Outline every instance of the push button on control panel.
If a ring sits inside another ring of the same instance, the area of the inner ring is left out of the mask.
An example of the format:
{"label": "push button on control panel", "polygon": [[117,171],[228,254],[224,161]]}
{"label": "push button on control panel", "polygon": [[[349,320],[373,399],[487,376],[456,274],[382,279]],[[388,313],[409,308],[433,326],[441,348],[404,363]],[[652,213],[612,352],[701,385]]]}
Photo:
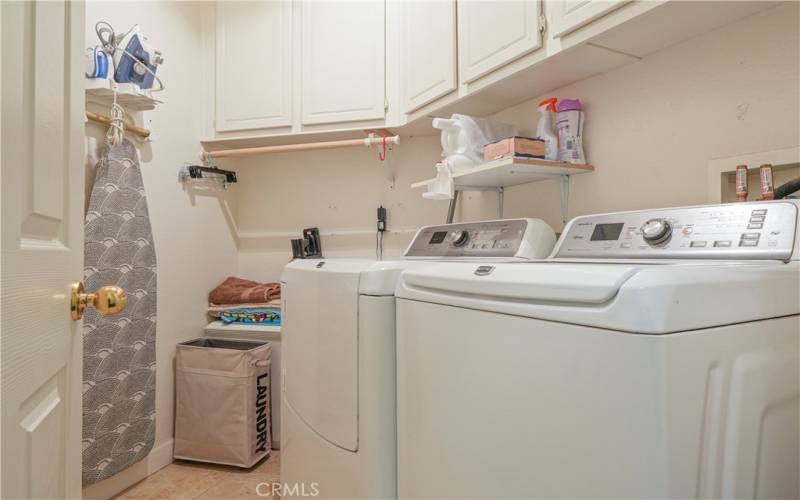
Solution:
{"label": "push button on control panel", "polygon": [[730,240],[719,240],[714,242],[714,247],[731,247],[732,243]]}
{"label": "push button on control panel", "polygon": [[758,245],[758,240],[742,240],[738,243],[740,247],[754,247]]}
{"label": "push button on control panel", "polygon": [[707,246],[707,242],[705,241],[693,241],[690,243],[690,247],[705,247]]}
{"label": "push button on control panel", "polygon": [[747,228],[748,230],[753,229],[762,229],[765,219],[767,213],[767,209],[758,209],[752,211]]}

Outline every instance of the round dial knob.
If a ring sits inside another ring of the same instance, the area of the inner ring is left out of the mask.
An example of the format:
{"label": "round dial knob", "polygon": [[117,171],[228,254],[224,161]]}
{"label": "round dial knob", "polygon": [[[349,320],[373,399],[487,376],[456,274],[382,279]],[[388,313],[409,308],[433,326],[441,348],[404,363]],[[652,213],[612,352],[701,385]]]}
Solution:
{"label": "round dial knob", "polygon": [[448,240],[453,246],[458,247],[465,245],[469,239],[469,232],[461,230],[457,230],[455,231],[451,231],[448,235]]}
{"label": "round dial knob", "polygon": [[672,232],[672,225],[665,219],[656,218],[646,221],[641,227],[642,234],[645,241],[652,245],[657,245],[665,242],[670,239]]}

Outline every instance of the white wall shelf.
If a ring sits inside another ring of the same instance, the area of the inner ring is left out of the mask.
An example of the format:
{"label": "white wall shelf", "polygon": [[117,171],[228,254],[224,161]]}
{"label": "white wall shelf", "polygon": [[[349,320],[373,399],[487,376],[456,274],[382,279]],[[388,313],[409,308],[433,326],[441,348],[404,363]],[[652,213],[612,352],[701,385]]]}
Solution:
{"label": "white wall shelf", "polygon": [[[504,190],[507,187],[547,180],[556,179],[560,181],[561,208],[563,223],[567,222],[568,213],[569,179],[571,175],[590,172],[594,171],[594,166],[586,164],[577,164],[528,158],[510,157],[491,161],[457,173],[453,175],[454,187],[456,196],[452,199],[448,210],[447,223],[452,223],[459,192],[464,191],[482,191],[493,190],[497,192],[497,208],[498,218],[503,218]],[[435,179],[428,179],[411,185],[411,189],[426,188]]]}
{"label": "white wall shelf", "polygon": [[244,338],[255,340],[268,341],[275,341],[280,339],[280,326],[259,324],[230,323],[228,324],[222,321],[215,321],[204,327],[204,335],[208,337],[241,339]]}
{"label": "white wall shelf", "polygon": [[117,83],[106,79],[98,78],[88,79],[87,77],[85,86],[86,92],[86,101],[106,105],[110,105],[113,100],[113,90],[115,86],[117,90],[117,102],[129,111],[142,111],[154,109],[159,104],[163,104],[160,100],[153,98],[151,92],[147,90],[141,90],[137,85],[129,83]]}
{"label": "white wall shelf", "polygon": [[[594,170],[593,166],[585,164],[578,164],[525,158],[514,157],[495,160],[464,170],[453,175],[455,189],[461,191],[480,190],[490,190],[552,179],[557,179],[566,176],[590,172]],[[428,179],[411,185],[411,189],[425,188],[435,179]]]}

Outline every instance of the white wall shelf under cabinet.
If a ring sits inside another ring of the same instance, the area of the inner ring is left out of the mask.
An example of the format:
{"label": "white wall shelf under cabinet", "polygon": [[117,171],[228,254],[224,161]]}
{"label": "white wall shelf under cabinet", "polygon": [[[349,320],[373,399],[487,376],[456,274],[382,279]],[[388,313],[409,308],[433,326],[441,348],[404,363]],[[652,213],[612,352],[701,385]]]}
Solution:
{"label": "white wall shelf under cabinet", "polygon": [[[457,190],[465,191],[474,190],[487,190],[507,187],[563,177],[578,174],[592,172],[595,167],[585,164],[577,164],[526,158],[514,157],[495,160],[453,174],[454,184]],[[425,188],[435,179],[428,179],[412,184],[410,188]]]}
{"label": "white wall shelf under cabinet", "polygon": [[[511,157],[494,160],[453,174],[453,180],[456,193],[463,191],[496,191],[498,209],[497,218],[503,218],[504,193],[505,188],[513,186],[546,180],[560,180],[561,211],[563,221],[566,225],[568,215],[569,181],[571,175],[592,172],[594,167],[587,164],[577,164],[519,157]],[[429,179],[412,184],[410,188],[425,188],[436,179]],[[448,222],[452,222],[452,217],[457,199],[457,195],[451,201],[448,218]]]}

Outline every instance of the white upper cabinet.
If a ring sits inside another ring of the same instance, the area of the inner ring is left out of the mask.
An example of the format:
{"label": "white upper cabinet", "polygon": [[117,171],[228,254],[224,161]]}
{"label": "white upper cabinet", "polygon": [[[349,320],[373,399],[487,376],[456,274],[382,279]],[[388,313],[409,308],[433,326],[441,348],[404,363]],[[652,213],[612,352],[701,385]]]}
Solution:
{"label": "white upper cabinet", "polygon": [[459,79],[461,83],[469,83],[519,57],[541,47],[540,18],[541,0],[512,0],[508,1],[470,0],[457,2],[458,12],[458,27]]}
{"label": "white upper cabinet", "polygon": [[443,1],[411,1],[402,3],[402,16],[401,50],[402,67],[401,72],[403,95],[403,112],[408,113],[452,91],[457,88],[456,73],[456,0]]}
{"label": "white upper cabinet", "polygon": [[302,77],[301,119],[303,125],[378,119],[383,119],[385,114],[385,6],[383,1],[345,2],[308,1],[295,4],[299,9],[302,20],[301,41]]}
{"label": "white upper cabinet", "polygon": [[215,128],[217,132],[291,126],[292,122],[292,4],[288,2],[226,2],[216,3],[215,52],[216,87],[215,92]]}
{"label": "white upper cabinet", "polygon": [[629,2],[631,0],[547,0],[547,7],[552,13],[551,19],[553,24],[551,36],[558,37],[565,35],[579,28],[588,24],[610,12]]}

